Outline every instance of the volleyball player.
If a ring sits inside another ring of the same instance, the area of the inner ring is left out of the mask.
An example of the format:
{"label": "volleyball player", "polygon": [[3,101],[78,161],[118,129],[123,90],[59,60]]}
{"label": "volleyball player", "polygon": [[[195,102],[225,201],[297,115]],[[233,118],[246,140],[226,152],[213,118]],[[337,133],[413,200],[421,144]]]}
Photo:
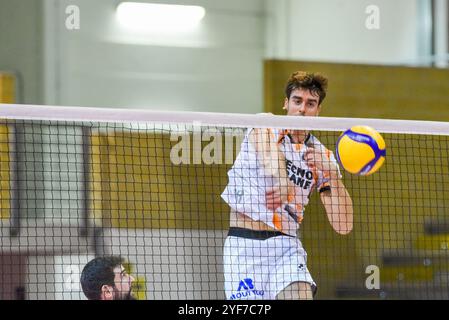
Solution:
{"label": "volleyball player", "polygon": [[[304,212],[312,192],[317,191],[325,208],[331,226],[338,233],[344,235],[349,233],[353,226],[353,211],[352,200],[342,181],[338,165],[331,151],[309,132],[304,130],[249,129],[241,146],[241,150],[228,174],[229,182],[221,197],[230,205],[230,229],[224,245],[224,270],[226,299],[312,299],[316,289],[316,285],[307,267],[307,254],[297,236]],[[318,116],[326,94],[328,79],[322,75],[298,71],[292,74],[288,80],[285,91],[284,109],[288,116]]]}

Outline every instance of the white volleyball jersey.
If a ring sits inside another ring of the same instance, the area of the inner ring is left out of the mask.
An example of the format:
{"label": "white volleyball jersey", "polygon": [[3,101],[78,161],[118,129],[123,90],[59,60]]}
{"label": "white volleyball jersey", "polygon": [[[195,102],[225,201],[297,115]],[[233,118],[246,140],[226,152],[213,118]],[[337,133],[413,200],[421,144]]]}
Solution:
{"label": "white volleyball jersey", "polygon": [[339,167],[332,152],[325,148],[323,144],[310,133],[303,144],[293,144],[288,130],[270,130],[270,135],[275,143],[279,144],[280,150],[284,153],[288,178],[294,184],[293,193],[288,195],[288,203],[284,204],[278,211],[272,211],[266,207],[266,192],[277,184],[274,177],[267,175],[258,158],[255,148],[249,141],[248,136],[253,129],[249,129],[242,143],[240,151],[232,167],[228,172],[228,184],[221,195],[225,202],[233,209],[248,216],[255,221],[260,221],[288,235],[295,235],[303,218],[304,208],[308,204],[310,195],[315,189],[321,192],[330,189],[328,176],[314,167],[309,167],[304,158],[307,147],[324,150],[329,160]]}

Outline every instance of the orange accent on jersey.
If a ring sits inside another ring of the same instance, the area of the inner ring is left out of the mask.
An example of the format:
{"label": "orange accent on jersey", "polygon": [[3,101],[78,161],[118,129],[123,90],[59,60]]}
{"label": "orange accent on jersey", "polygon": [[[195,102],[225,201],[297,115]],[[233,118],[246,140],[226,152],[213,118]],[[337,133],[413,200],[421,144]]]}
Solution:
{"label": "orange accent on jersey", "polygon": [[273,224],[276,229],[280,231],[282,231],[282,218],[280,214],[276,212],[274,212],[273,217]]}
{"label": "orange accent on jersey", "polygon": [[288,130],[281,130],[279,134],[279,139],[278,137],[277,143],[280,144],[284,138],[288,133]]}
{"label": "orange accent on jersey", "polygon": [[318,178],[319,178],[316,167],[313,167],[312,169],[313,177],[316,183],[317,181],[318,183]]}

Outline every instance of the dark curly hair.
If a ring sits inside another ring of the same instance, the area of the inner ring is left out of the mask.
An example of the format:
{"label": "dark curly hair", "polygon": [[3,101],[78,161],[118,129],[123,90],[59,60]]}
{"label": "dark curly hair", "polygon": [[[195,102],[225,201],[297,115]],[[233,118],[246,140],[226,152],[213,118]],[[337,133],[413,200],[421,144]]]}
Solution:
{"label": "dark curly hair", "polygon": [[115,279],[114,269],[118,266],[122,265],[124,261],[121,257],[117,256],[111,256],[109,257],[98,257],[94,259],[87,263],[82,272],[80,280],[83,291],[86,297],[90,300],[101,300],[102,286],[104,285],[115,286],[114,277]]}
{"label": "dark curly hair", "polygon": [[292,92],[296,89],[308,89],[311,93],[319,96],[319,105],[323,102],[326,96],[328,81],[327,77],[319,73],[311,73],[303,71],[297,71],[292,74],[288,80],[285,90],[286,98],[289,99]]}

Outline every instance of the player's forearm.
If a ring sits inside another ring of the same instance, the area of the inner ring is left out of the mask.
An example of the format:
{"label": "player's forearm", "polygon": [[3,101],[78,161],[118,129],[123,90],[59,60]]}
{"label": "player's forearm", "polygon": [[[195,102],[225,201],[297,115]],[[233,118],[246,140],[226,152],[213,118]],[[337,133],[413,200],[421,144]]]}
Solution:
{"label": "player's forearm", "polygon": [[331,180],[330,187],[331,185],[330,195],[327,196],[328,205],[326,206],[326,210],[328,213],[329,220],[334,230],[340,234],[348,234],[352,230],[353,226],[353,205],[352,200],[349,194],[344,185],[340,179],[336,178]]}

